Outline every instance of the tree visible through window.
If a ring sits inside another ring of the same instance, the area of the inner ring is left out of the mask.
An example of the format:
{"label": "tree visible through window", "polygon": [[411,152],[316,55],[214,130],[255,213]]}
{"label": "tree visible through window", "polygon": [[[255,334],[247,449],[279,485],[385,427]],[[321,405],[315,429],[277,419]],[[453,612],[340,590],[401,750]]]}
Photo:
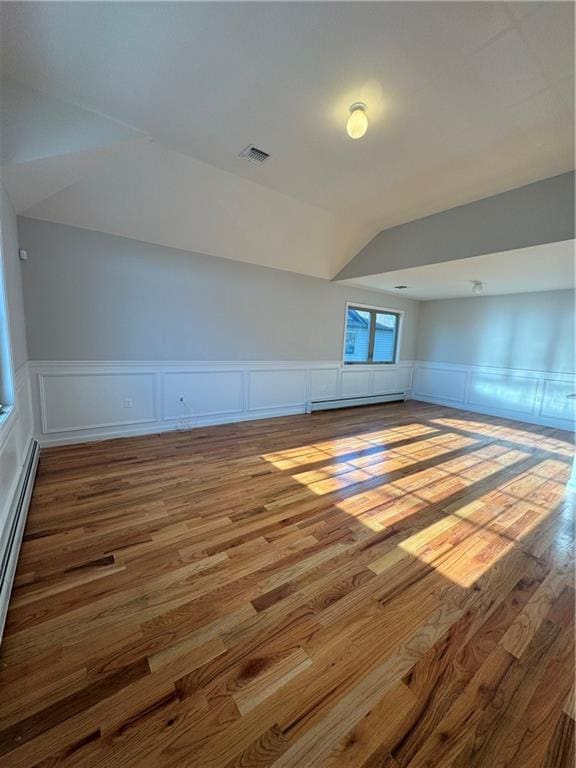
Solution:
{"label": "tree visible through window", "polygon": [[347,306],[344,357],[344,362],[352,364],[392,363],[396,362],[400,315],[397,313],[361,307]]}

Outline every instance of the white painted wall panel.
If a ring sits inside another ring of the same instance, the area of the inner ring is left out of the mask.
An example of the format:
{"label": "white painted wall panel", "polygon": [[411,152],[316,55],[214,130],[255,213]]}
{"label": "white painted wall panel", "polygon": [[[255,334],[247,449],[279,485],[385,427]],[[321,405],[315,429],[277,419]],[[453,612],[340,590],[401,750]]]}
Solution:
{"label": "white painted wall panel", "polygon": [[565,381],[548,379],[543,381],[543,395],[541,409],[541,416],[548,417],[566,419],[574,421],[576,414],[576,399],[568,396],[576,393],[576,383],[573,381]]}
{"label": "white painted wall panel", "polygon": [[326,399],[338,396],[339,392],[339,368],[311,370],[310,375],[310,399]]}
{"label": "white painted wall panel", "polygon": [[19,428],[19,420],[15,418],[7,433],[3,437],[3,443],[0,449],[0,533],[4,530],[6,517],[9,504],[12,498],[12,494],[18,478],[22,462],[19,446],[18,432]]}
{"label": "white painted wall panel", "polygon": [[[36,424],[44,424],[42,441],[45,445],[134,434],[145,434],[174,429],[182,418],[185,428],[305,412],[308,399],[369,396],[401,391],[409,393],[414,367],[410,364],[386,367],[346,367],[336,362],[332,364],[271,361],[264,363],[133,363],[31,363],[32,400]],[[508,369],[485,369],[437,364],[416,363],[412,396],[416,399],[572,430],[571,403],[565,396],[576,390],[574,377],[566,374],[540,373],[528,374]],[[178,410],[178,397],[185,396],[187,408],[183,413]],[[124,397],[133,397],[134,409],[123,408]]]}
{"label": "white painted wall panel", "polygon": [[249,375],[249,395],[248,406],[249,410],[258,409],[267,409],[277,407],[299,406],[306,403],[306,370],[285,369],[283,370],[250,370]]}
{"label": "white painted wall panel", "polygon": [[373,373],[372,393],[377,394],[391,392],[405,391],[411,388],[412,367],[408,367],[390,368],[386,367],[381,369],[375,369]]}
{"label": "white painted wall panel", "polygon": [[428,402],[451,405],[455,407],[570,430],[574,430],[574,412],[576,401],[566,397],[576,391],[576,376],[572,374],[476,367],[436,363],[432,366],[424,362],[416,362],[414,372],[414,386],[412,395],[414,399]]}
{"label": "white painted wall panel", "polygon": [[423,396],[442,399],[447,401],[464,402],[466,387],[466,371],[458,370],[446,370],[436,367],[419,366],[416,371],[415,376],[415,384],[414,391]]}
{"label": "white painted wall panel", "polygon": [[[243,408],[244,374],[242,370],[236,371],[214,371],[171,372],[165,373],[163,388],[163,410],[165,419],[173,419],[198,415],[228,414],[241,412]],[[184,397],[184,405],[180,403],[179,397]]]}
{"label": "white painted wall panel", "polygon": [[[155,395],[155,375],[151,373],[107,373],[95,372],[87,374],[69,373],[41,374],[40,385],[43,418],[42,431],[48,433],[149,422],[156,420]],[[129,398],[132,402],[132,407],[125,407],[125,402]]]}
{"label": "white painted wall panel", "polygon": [[17,371],[15,376],[16,404],[13,410],[0,420],[0,539],[5,535],[9,509],[22,467],[33,431],[31,412],[31,397],[28,376],[28,366],[24,365]]}
{"label": "white painted wall panel", "polygon": [[371,379],[372,373],[370,370],[353,368],[353,370],[344,370],[342,373],[342,382],[341,389],[343,397],[358,396],[371,394]]}
{"label": "white painted wall panel", "polygon": [[482,372],[473,372],[470,376],[468,402],[472,405],[487,407],[527,414],[531,414],[535,412],[538,383],[539,379]]}

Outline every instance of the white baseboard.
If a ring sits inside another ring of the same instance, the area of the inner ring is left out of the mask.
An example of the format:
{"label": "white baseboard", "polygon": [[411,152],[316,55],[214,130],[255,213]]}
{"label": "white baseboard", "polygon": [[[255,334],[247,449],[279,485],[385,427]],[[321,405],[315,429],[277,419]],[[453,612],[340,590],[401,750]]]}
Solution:
{"label": "white baseboard", "polygon": [[566,396],[576,391],[576,379],[574,374],[548,371],[538,371],[478,366],[468,366],[421,361],[415,361],[412,399],[425,402],[571,431],[575,428],[575,400]]}
{"label": "white baseboard", "polygon": [[402,390],[410,393],[413,365],[411,361],[379,366],[344,366],[340,361],[192,362],[69,362],[34,362],[30,364],[32,394],[38,438],[42,446],[59,445],[129,436],[159,433],[178,429],[276,417],[304,413],[308,402],[312,399],[384,395]]}

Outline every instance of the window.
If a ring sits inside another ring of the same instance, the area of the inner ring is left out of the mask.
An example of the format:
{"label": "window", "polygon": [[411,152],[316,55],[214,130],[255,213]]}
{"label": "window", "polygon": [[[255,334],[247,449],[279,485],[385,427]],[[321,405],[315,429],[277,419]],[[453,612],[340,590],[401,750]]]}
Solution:
{"label": "window", "polygon": [[396,362],[400,321],[400,314],[386,310],[381,310],[365,307],[348,305],[346,312],[346,323],[344,353],[344,363],[349,364],[388,364]]}

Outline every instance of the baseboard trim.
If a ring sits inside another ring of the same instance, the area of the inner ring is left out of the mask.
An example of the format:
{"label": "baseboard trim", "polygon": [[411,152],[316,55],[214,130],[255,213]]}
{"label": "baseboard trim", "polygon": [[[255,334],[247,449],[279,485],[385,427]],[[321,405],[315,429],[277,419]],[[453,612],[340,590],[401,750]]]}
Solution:
{"label": "baseboard trim", "polygon": [[9,507],[7,530],[2,542],[2,549],[0,553],[0,641],[1,643],[11,593],[33,488],[38,464],[40,450],[38,441],[31,439],[29,446],[12,501]]}
{"label": "baseboard trim", "polygon": [[323,410],[330,410],[358,406],[382,404],[392,402],[399,402],[404,401],[408,398],[409,392],[404,391],[400,392],[387,394],[366,396],[349,396],[345,397],[310,401],[307,408],[307,413]]}

